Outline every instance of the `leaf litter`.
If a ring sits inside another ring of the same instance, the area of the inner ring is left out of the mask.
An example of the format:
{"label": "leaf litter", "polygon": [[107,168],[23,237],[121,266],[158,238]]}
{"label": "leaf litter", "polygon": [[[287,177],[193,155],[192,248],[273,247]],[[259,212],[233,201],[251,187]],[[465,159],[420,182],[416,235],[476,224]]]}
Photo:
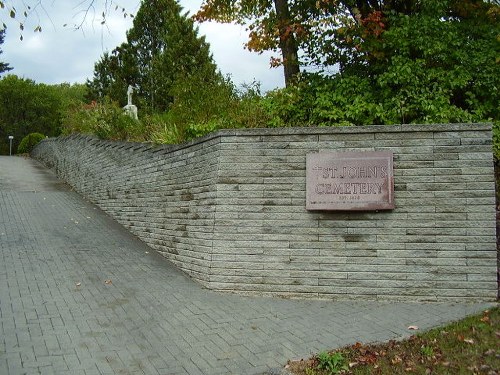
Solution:
{"label": "leaf litter", "polygon": [[[400,341],[393,340],[380,344],[365,344],[357,342],[353,345],[330,351],[329,354],[340,353],[346,362],[345,368],[334,373],[339,374],[473,374],[500,375],[500,351],[499,347],[500,323],[500,308],[495,308],[452,324],[426,332],[411,336],[407,339]],[[333,373],[318,368],[318,360],[317,355],[307,359],[289,361],[285,367],[292,375],[329,375]]]}

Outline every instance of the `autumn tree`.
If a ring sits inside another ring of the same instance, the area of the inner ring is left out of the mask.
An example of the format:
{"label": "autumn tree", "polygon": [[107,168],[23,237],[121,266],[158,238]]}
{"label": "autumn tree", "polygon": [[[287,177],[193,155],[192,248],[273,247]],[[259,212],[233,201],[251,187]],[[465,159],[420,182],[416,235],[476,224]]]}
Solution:
{"label": "autumn tree", "polygon": [[[492,2],[475,0],[405,1],[403,8],[395,7],[399,2],[387,2],[376,7],[364,7],[363,13],[344,7],[345,19],[341,27],[324,29],[306,53],[319,65],[325,67],[335,65],[336,69],[333,73],[311,74],[304,77],[297,88],[286,96],[275,95],[276,117],[286,124],[303,124],[320,125],[349,124],[354,125],[407,123],[499,121],[500,117],[500,63],[499,58],[500,46],[497,39],[500,34],[500,7]],[[279,112],[286,102],[288,110]]]}
{"label": "autumn tree", "polygon": [[246,47],[251,51],[262,52],[266,50],[280,51],[282,58],[274,58],[272,62],[274,66],[283,64],[285,81],[287,86],[292,84],[300,71],[300,64],[298,54],[299,45],[297,39],[302,36],[302,27],[298,20],[302,10],[314,3],[309,0],[300,1],[288,0],[240,0],[236,1],[214,0],[205,0],[200,9],[194,17],[199,22],[211,20],[228,23],[234,22],[244,25],[248,25],[249,37]]}

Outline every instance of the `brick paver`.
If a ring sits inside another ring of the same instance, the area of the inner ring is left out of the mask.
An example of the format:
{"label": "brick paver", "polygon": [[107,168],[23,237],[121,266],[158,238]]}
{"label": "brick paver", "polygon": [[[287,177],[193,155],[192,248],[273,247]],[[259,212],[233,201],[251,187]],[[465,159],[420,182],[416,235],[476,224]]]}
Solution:
{"label": "brick paver", "polygon": [[321,350],[357,342],[379,341],[409,335],[408,325],[416,325],[425,329],[480,311],[492,304],[474,304],[400,303],[396,302],[287,300],[222,294],[203,289],[139,241],[97,208],[69,189],[35,161],[16,157],[0,157],[0,374],[18,375],[23,374],[260,374],[281,366],[290,358],[300,358]]}

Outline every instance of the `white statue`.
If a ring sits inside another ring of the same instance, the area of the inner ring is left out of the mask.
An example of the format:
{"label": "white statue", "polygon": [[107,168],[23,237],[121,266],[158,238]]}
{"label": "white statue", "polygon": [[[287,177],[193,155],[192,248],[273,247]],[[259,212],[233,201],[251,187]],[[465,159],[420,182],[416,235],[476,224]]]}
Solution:
{"label": "white statue", "polygon": [[127,101],[127,105],[132,105],[132,96],[134,89],[135,88],[131,85],[129,85],[127,91],[127,96],[128,100]]}
{"label": "white statue", "polygon": [[127,91],[127,105],[123,107],[124,110],[126,114],[133,118],[137,120],[138,118],[137,112],[137,108],[136,106],[132,104],[132,95],[134,91],[135,87],[131,85],[129,85]]}

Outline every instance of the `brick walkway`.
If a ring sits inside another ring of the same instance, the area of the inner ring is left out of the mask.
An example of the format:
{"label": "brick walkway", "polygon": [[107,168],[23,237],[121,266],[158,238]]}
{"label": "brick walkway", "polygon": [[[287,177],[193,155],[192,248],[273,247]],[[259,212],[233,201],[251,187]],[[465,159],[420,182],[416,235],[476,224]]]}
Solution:
{"label": "brick walkway", "polygon": [[206,290],[175,269],[170,263],[155,254],[97,208],[63,185],[47,170],[34,161],[16,157],[0,157],[0,374],[206,374],[261,374],[280,367],[290,358],[300,358],[322,350],[360,341],[365,342],[386,340],[412,334],[406,329],[410,324],[426,329],[487,308],[490,304],[428,304],[351,301],[344,302],[287,300],[220,294]]}

